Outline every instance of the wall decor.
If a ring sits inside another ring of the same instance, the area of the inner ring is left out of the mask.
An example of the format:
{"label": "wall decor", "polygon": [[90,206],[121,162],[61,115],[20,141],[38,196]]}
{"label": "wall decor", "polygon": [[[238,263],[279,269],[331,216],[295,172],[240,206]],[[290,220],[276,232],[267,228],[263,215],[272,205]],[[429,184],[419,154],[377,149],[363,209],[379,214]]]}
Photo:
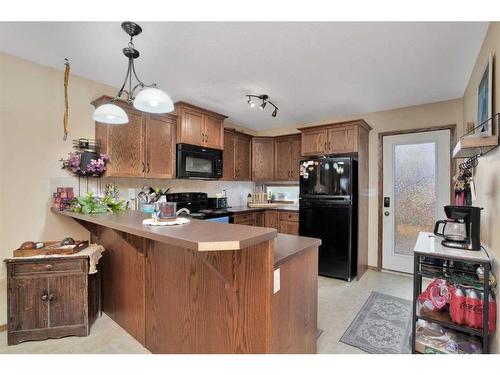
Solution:
{"label": "wall decor", "polygon": [[492,100],[493,94],[493,55],[491,52],[489,55],[488,61],[483,72],[478,88],[477,124],[478,127],[475,133],[481,136],[491,136],[493,125],[491,118],[493,113],[493,104]]}

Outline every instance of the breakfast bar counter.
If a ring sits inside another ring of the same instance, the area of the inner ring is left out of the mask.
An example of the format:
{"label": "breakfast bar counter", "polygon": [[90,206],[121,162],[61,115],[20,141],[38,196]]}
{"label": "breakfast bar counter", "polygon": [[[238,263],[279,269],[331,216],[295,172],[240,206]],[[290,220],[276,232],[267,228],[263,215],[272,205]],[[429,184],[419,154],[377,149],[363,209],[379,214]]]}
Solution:
{"label": "breakfast bar counter", "polygon": [[150,215],[134,211],[93,215],[53,210],[55,214],[64,215],[77,221],[91,233],[91,241],[103,245],[106,250],[102,259],[103,311],[153,353],[316,353],[318,248],[321,242],[317,239],[279,234],[275,229],[193,220],[186,224],[170,227],[154,227],[142,225],[142,220]]}

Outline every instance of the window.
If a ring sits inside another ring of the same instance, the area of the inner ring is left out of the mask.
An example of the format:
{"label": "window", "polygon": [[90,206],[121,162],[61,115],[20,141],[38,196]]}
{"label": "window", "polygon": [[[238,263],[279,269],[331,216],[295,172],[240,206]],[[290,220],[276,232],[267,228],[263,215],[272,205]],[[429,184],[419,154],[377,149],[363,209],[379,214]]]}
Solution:
{"label": "window", "polygon": [[271,197],[272,201],[285,202],[296,204],[298,203],[299,193],[299,186],[266,186],[266,191]]}

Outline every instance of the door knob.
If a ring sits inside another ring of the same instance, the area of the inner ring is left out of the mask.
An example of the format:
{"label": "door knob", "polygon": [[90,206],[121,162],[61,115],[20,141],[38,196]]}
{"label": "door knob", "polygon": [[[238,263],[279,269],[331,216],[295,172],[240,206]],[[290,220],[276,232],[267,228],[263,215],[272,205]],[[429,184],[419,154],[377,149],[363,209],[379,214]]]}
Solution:
{"label": "door knob", "polygon": [[42,302],[43,301],[46,301],[48,297],[48,295],[47,294],[43,294],[41,297]]}
{"label": "door knob", "polygon": [[384,214],[385,216],[389,216],[390,215],[389,211],[385,211]]}

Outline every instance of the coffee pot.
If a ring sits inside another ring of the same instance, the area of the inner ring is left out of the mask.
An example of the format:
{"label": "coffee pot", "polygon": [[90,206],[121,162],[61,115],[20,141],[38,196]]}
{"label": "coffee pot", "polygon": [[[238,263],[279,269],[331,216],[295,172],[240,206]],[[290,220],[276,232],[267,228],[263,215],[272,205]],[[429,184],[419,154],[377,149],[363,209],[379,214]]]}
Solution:
{"label": "coffee pot", "polygon": [[451,219],[446,220],[438,220],[435,225],[434,234],[438,236],[444,237],[444,239],[448,241],[465,242],[467,238],[466,233],[466,224],[457,220]]}
{"label": "coffee pot", "polygon": [[458,206],[448,205],[443,207],[448,220],[440,220],[435,223],[434,234],[445,238],[441,242],[442,246],[467,250],[480,250],[481,246],[480,241],[480,213],[482,208],[470,206]]}

